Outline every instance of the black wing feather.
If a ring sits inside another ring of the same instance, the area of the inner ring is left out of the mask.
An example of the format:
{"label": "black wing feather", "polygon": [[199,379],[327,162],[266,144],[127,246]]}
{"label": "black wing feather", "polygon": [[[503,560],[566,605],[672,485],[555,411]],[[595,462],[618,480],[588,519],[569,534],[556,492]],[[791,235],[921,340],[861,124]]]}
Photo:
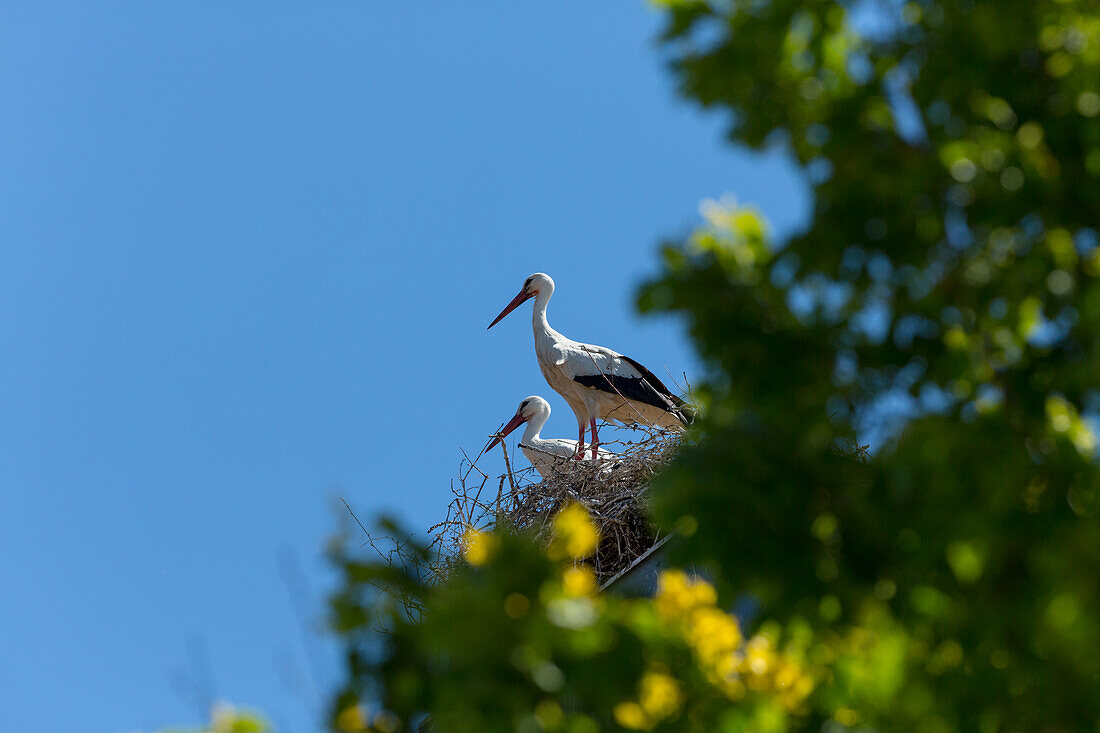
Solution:
{"label": "black wing feather", "polygon": [[625,398],[646,404],[676,415],[686,425],[692,421],[680,408],[684,406],[683,401],[669,391],[659,378],[638,362],[626,356],[620,357],[630,364],[640,373],[642,377],[632,378],[609,374],[585,375],[576,376],[573,380],[585,387],[593,388],[619,395]]}
{"label": "black wing feather", "polygon": [[670,401],[674,406],[678,407],[684,405],[683,401],[671,392],[654,374],[641,364],[630,357],[622,356],[621,358],[632,365],[635,369],[641,373],[643,378],[657,391],[666,399]]}

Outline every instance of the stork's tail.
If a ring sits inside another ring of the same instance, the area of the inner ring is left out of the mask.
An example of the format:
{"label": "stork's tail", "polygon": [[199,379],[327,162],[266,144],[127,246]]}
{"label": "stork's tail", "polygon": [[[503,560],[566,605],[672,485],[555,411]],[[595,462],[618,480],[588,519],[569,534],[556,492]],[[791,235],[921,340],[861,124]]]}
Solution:
{"label": "stork's tail", "polygon": [[676,406],[675,415],[686,428],[693,424],[697,415],[697,410],[692,406],[688,404],[678,397],[672,394],[672,403]]}

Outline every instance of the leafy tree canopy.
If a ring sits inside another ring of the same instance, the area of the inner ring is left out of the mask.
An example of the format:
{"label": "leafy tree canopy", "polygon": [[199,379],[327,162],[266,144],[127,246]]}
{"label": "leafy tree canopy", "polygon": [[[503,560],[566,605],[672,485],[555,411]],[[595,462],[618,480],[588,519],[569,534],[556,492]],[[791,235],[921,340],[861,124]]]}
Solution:
{"label": "leafy tree canopy", "polygon": [[[810,622],[817,640],[845,638],[889,659],[875,680],[853,678],[835,664],[820,712],[843,704],[857,713],[851,719],[885,729],[1081,729],[1100,718],[1100,527],[1096,440],[1087,418],[1100,408],[1100,259],[1095,228],[1100,204],[1100,18],[1093,3],[1048,1],[887,3],[850,6],[801,0],[797,2],[667,2],[673,66],[686,96],[730,112],[730,139],[754,147],[777,142],[790,148],[813,182],[814,212],[808,228],[785,243],[770,242],[760,218],[749,210],[714,203],[705,209],[706,224],[683,244],[665,249],[666,273],[643,291],[643,310],[682,312],[711,371],[707,384],[706,440],[688,449],[659,483],[657,515],[689,536],[679,559],[708,562],[726,593],[755,593],[772,620]],[[837,446],[874,431],[884,441],[869,461],[851,461]]]}

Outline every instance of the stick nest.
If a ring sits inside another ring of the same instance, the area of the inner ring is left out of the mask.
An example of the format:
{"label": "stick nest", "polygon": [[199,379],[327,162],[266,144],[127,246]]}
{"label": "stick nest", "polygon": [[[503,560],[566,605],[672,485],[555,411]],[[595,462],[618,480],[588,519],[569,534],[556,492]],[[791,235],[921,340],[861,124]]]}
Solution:
{"label": "stick nest", "polygon": [[431,528],[432,545],[445,564],[462,561],[465,533],[471,529],[483,531],[503,530],[529,532],[544,543],[550,540],[552,519],[561,508],[573,502],[580,503],[588,510],[600,533],[600,545],[595,556],[587,560],[603,584],[631,565],[660,539],[647,518],[646,503],[651,477],[669,462],[679,448],[682,433],[655,428],[627,429],[606,426],[600,431],[610,428],[617,439],[602,444],[600,448],[617,454],[606,460],[583,460],[563,459],[555,463],[555,471],[544,479],[531,467],[515,470],[505,445],[506,473],[494,478],[477,467],[477,463],[482,457],[464,459],[457,481],[452,481],[453,497],[445,519]]}

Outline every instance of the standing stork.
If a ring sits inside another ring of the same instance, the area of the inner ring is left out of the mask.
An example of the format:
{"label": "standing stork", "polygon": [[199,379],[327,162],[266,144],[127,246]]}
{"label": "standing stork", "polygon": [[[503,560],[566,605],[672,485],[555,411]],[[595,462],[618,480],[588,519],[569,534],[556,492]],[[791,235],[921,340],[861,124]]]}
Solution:
{"label": "standing stork", "polygon": [[536,356],[541,370],[549,385],[560,394],[576,415],[579,431],[576,458],[584,455],[586,427],[591,429],[591,454],[595,455],[599,444],[596,419],[610,419],[628,425],[641,423],[679,430],[693,422],[695,411],[675,395],[651,372],[637,361],[604,347],[574,341],[551,329],[546,316],[547,305],[554,291],[554,281],[546,274],[536,273],[526,279],[521,290],[488,327],[492,327],[525,301],[534,298],[533,325]]}
{"label": "standing stork", "polygon": [[[528,423],[519,445],[528,460],[544,478],[562,469],[562,459],[569,459],[583,452],[583,446],[578,450],[576,441],[560,438],[542,438],[540,434],[551,413],[550,404],[540,396],[533,395],[524,399],[511,419],[491,441],[482,453],[488,452],[519,426]],[[601,449],[594,458],[609,459],[615,455]]]}

